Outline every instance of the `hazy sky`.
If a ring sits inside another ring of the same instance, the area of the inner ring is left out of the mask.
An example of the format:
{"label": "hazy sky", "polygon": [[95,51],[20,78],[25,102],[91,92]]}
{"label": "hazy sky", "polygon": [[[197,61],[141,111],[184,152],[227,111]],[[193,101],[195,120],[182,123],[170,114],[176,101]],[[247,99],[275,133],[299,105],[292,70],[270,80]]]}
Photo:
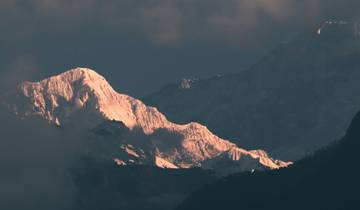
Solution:
{"label": "hazy sky", "polygon": [[2,30],[0,37],[0,75],[2,79],[1,89],[24,79],[35,80],[79,66],[93,68],[106,77],[117,90],[136,96],[142,96],[155,90],[166,84],[185,77],[205,77],[239,71],[254,62],[262,55],[281,42],[290,39],[305,27],[315,27],[327,19],[346,19],[356,17],[360,7],[360,1],[355,0],[192,0],[60,0],[1,0],[0,5],[0,26]]}

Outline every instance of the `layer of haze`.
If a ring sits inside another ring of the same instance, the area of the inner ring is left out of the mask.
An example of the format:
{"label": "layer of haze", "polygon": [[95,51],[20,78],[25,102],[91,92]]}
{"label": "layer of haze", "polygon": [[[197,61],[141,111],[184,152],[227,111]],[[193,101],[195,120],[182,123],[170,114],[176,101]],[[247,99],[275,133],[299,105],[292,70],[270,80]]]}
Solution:
{"label": "layer of haze", "polygon": [[67,138],[65,133],[60,134],[56,129],[47,125],[45,121],[33,119],[30,121],[18,119],[1,106],[0,111],[0,166],[1,170],[0,177],[0,209],[6,209],[10,210],[25,209],[33,210],[42,209],[67,209],[71,203],[75,193],[73,184],[68,170],[71,160],[80,150],[75,151],[77,142],[72,138]]}
{"label": "layer of haze", "polygon": [[1,0],[0,5],[0,26],[2,30],[0,37],[0,75],[3,80],[0,87],[3,89],[23,80],[37,80],[74,67],[80,66],[93,68],[110,80],[117,90],[136,96],[142,96],[156,90],[167,83],[179,80],[184,77],[207,77],[239,71],[249,66],[276,45],[291,38],[306,27],[315,27],[323,21],[329,19],[351,19],[356,18],[360,4],[357,0],[222,0],[138,0],[107,1],[93,0]]}

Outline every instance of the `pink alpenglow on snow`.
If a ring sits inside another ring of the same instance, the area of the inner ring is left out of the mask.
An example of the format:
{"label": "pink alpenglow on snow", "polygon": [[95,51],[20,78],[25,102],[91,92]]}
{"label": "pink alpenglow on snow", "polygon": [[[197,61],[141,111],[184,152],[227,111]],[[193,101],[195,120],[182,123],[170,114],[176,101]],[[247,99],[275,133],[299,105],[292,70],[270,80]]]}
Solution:
{"label": "pink alpenglow on snow", "polygon": [[[231,162],[232,167],[236,165],[240,171],[248,171],[261,168],[276,169],[287,166],[292,163],[273,159],[265,152],[261,150],[248,151],[239,147],[227,140],[222,139],[210,132],[205,126],[194,122],[182,125],[169,122],[166,117],[155,108],[147,106],[139,100],[124,94],[119,93],[113,89],[103,76],[90,69],[84,68],[77,68],[38,82],[23,82],[18,93],[22,97],[16,97],[10,104],[17,113],[24,116],[35,115],[40,116],[49,122],[60,126],[75,121],[83,124],[89,128],[93,128],[106,120],[114,120],[123,122],[128,129],[140,128],[144,134],[150,136],[160,129],[181,137],[180,141],[167,137],[156,139],[161,142],[161,147],[154,144],[150,147],[138,145],[134,146],[134,142],[121,142],[119,149],[122,158],[114,157],[114,161],[119,165],[141,164],[148,163],[164,168],[185,168],[200,167],[213,169],[225,162]],[[147,154],[154,154],[151,158]]]}

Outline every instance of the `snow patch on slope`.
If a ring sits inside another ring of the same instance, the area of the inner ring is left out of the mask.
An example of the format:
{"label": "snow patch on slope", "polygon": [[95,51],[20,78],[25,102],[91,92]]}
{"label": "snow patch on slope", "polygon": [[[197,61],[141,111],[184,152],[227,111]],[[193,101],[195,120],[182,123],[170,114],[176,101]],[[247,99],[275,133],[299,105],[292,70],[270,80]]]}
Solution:
{"label": "snow patch on slope", "polygon": [[[38,82],[25,82],[21,84],[21,92],[25,97],[25,101],[14,102],[16,112],[21,113],[25,116],[30,115],[38,115],[46,119],[50,123],[62,125],[72,121],[83,122],[90,128],[94,128],[105,120],[113,120],[123,122],[128,129],[140,128],[147,135],[154,135],[156,139],[154,146],[156,155],[153,161],[158,167],[167,168],[186,168],[197,167],[212,168],[216,167],[217,163],[225,158],[240,165],[242,170],[252,170],[255,164],[265,168],[275,169],[288,166],[290,163],[272,159],[266,152],[259,150],[249,151],[239,148],[229,141],[220,138],[210,132],[205,126],[195,123],[180,125],[169,122],[163,114],[153,107],[149,107],[140,101],[127,95],[116,92],[104,78],[93,70],[85,68],[77,68]],[[128,156],[124,159],[114,159],[118,165],[140,164],[144,163],[144,159],[148,158],[145,154],[147,148],[137,148],[133,146],[125,145],[119,149]],[[171,137],[163,137],[155,135],[160,130],[165,130],[170,133],[180,136],[178,141]],[[26,106],[17,106],[17,104],[26,104]]]}

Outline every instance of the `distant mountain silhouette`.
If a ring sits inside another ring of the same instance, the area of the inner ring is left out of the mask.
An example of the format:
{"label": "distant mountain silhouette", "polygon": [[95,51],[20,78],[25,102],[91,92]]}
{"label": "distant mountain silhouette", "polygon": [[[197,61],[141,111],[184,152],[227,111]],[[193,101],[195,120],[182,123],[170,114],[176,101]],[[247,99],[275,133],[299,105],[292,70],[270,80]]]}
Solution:
{"label": "distant mountain silhouette", "polygon": [[205,210],[220,209],[259,210],[267,209],[270,210],[302,210],[306,209],[313,210],[325,209],[329,210],[350,209],[360,209],[360,203],[358,199],[358,193],[360,186],[360,171],[359,165],[360,157],[358,152],[360,145],[360,112],[353,120],[344,138],[328,147],[317,152],[312,156],[298,162],[288,168],[275,171],[262,172],[258,173],[246,173],[234,175],[223,179],[207,186],[196,192],[177,208],[177,210],[207,209]]}
{"label": "distant mountain silhouette", "polygon": [[249,149],[256,148],[261,148],[278,158],[294,160],[303,157],[307,154],[343,136],[352,118],[360,108],[359,82],[360,78],[360,51],[359,24],[342,21],[328,21],[318,27],[300,34],[293,40],[282,44],[270,52],[251,68],[233,75],[218,76],[203,80],[191,80],[191,83],[170,85],[143,99],[146,103],[155,106],[171,120],[180,123],[191,121],[196,121],[205,125],[213,132],[228,139],[233,139],[237,144]]}

